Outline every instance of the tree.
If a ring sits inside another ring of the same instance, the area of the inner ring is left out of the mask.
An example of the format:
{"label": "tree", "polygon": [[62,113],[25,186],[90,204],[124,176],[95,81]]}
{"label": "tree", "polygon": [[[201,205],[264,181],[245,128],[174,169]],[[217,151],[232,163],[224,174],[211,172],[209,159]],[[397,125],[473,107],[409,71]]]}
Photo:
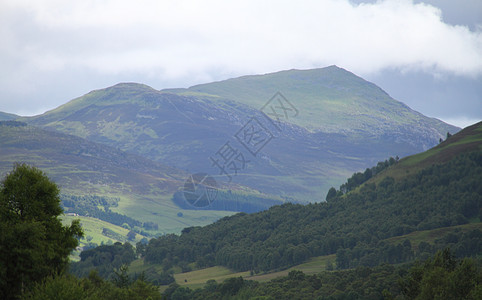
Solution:
{"label": "tree", "polygon": [[349,259],[346,253],[346,250],[341,248],[337,250],[336,257],[336,261],[337,269],[345,269],[349,267]]}
{"label": "tree", "polygon": [[333,187],[331,187],[328,192],[326,196],[326,201],[330,201],[332,199],[336,197],[337,193],[336,189]]}
{"label": "tree", "polygon": [[134,241],[136,237],[136,233],[135,232],[131,230],[131,231],[128,232],[127,236],[128,240],[133,241]]}
{"label": "tree", "polygon": [[115,277],[114,275],[113,281],[116,286],[121,288],[125,288],[129,286],[130,282],[130,280],[128,274],[128,266],[127,264],[123,264],[119,269],[114,271]]}
{"label": "tree", "polygon": [[59,190],[56,184],[50,180],[40,169],[23,164],[16,164],[13,169],[3,180],[0,184],[0,242],[0,299],[11,299],[15,298],[28,288],[47,277],[59,274],[67,268],[69,253],[78,246],[78,240],[83,234],[79,221],[75,219],[70,226],[63,226],[58,216],[63,212],[60,206]]}
{"label": "tree", "polygon": [[428,259],[423,265],[417,264],[409,270],[408,274],[400,280],[399,284],[403,295],[408,299],[481,299],[476,298],[480,290],[480,273],[474,263],[471,259],[465,258],[461,261],[457,261],[448,248],[442,251],[438,251],[433,258]]}

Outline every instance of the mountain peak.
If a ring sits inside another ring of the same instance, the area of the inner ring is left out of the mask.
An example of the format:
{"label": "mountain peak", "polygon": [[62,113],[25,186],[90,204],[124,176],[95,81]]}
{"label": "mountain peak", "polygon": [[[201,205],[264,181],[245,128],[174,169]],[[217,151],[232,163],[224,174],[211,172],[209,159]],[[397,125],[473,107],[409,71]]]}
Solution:
{"label": "mountain peak", "polygon": [[122,83],[118,83],[106,89],[113,88],[133,88],[140,89],[138,88],[145,89],[149,89],[153,90],[153,88],[147,85],[139,83],[131,82],[120,82]]}

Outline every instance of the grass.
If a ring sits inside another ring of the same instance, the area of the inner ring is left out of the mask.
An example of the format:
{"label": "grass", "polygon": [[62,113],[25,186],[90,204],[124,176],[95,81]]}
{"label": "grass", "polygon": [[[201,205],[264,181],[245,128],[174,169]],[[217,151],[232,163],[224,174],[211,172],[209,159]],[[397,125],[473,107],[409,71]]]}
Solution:
{"label": "grass", "polygon": [[[221,282],[228,278],[237,277],[242,277],[247,280],[254,280],[260,282],[266,282],[278,277],[286,276],[291,270],[300,270],[307,274],[315,274],[325,270],[328,263],[335,264],[335,254],[331,255],[321,256],[312,258],[306,262],[288,269],[274,272],[251,275],[250,271],[238,272],[234,271],[222,266],[216,266],[184,273],[180,273],[174,274],[174,278],[179,285],[186,286],[190,288],[202,288],[207,281],[212,279]],[[143,270],[138,266],[142,263],[137,261],[132,271],[136,270],[138,271]]]}
{"label": "grass", "polygon": [[227,268],[220,266],[217,266],[208,268],[184,273],[175,274],[174,277],[177,283],[181,285],[188,286],[191,288],[196,288],[201,287],[205,284],[207,280],[213,279],[217,281],[217,282],[221,282],[227,278],[236,277],[240,276],[245,277],[249,276],[249,271],[243,272],[234,272]]}
{"label": "grass", "polygon": [[234,100],[250,106],[255,109],[259,109],[277,92],[281,92],[299,111],[299,115],[289,121],[310,130],[322,128],[326,132],[338,132],[348,127],[362,129],[372,133],[380,130],[380,125],[384,126],[389,123],[394,124],[409,124],[414,127],[424,122],[427,126],[436,127],[439,132],[454,131],[453,127],[416,114],[400,102],[395,101],[378,87],[351,73],[335,66],[325,68],[309,70],[291,70],[261,75],[247,76],[193,86],[188,89],[172,89],[163,91],[186,95],[192,95],[220,102],[226,99]]}
{"label": "grass", "polygon": [[[92,237],[92,240],[89,242],[95,243],[99,245],[102,243],[106,244],[112,242],[121,242],[123,243],[127,241],[127,235],[129,230],[95,218],[82,216],[70,216],[63,215],[61,218],[64,225],[70,224],[74,219],[79,219],[81,224],[84,231],[84,238],[82,238],[80,242],[80,246],[83,246],[87,244],[87,237]],[[103,235],[102,232],[105,227],[113,231],[119,235],[125,237],[122,239],[116,239]],[[144,236],[137,234],[135,239],[133,243],[139,242]]]}
{"label": "grass", "polygon": [[[90,242],[91,243],[95,243],[98,245],[105,244],[109,244],[117,242],[123,243],[127,241],[127,234],[129,230],[95,218],[82,216],[73,216],[61,215],[62,224],[66,225],[70,225],[73,220],[79,219],[84,233],[84,237],[80,241],[79,246],[82,247],[86,246]],[[114,232],[119,236],[123,237],[122,239],[118,239],[111,237],[106,236],[102,233],[104,228],[108,228]],[[70,256],[71,261],[79,261],[80,250],[75,250]],[[134,244],[140,241],[144,236],[137,234],[135,240],[130,242]],[[88,242],[88,238],[92,238]]]}
{"label": "grass", "polygon": [[462,130],[460,132],[444,141],[435,147],[424,152],[409,156],[401,159],[399,163],[383,171],[380,176],[376,176],[368,181],[368,183],[377,183],[389,176],[398,180],[410,175],[412,175],[429,166],[447,161],[459,154],[474,151],[482,151],[482,122],[480,122]]}

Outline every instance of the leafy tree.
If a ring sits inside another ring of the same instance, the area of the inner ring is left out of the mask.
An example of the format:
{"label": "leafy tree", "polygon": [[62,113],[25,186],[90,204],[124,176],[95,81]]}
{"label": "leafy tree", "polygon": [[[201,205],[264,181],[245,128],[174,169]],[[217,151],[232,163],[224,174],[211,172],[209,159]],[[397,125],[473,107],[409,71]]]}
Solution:
{"label": "leafy tree", "polygon": [[141,280],[137,280],[128,286],[124,287],[116,287],[112,282],[104,280],[93,271],[88,278],[80,279],[74,276],[65,274],[60,276],[48,277],[40,283],[34,285],[29,291],[24,294],[22,298],[28,300],[48,300],[52,299],[61,300],[69,300],[84,299],[95,300],[99,299],[106,300],[144,300],[148,299],[155,300],[160,300],[161,298],[158,288],[149,283]]}
{"label": "leafy tree", "polygon": [[40,281],[44,278],[60,273],[67,268],[69,253],[78,246],[78,240],[83,234],[79,221],[75,219],[70,226],[63,226],[58,216],[63,212],[60,206],[59,191],[57,185],[48,178],[45,173],[38,169],[24,164],[16,164],[13,169],[3,180],[0,184],[0,242],[0,298],[5,299],[15,298],[35,283]]}
{"label": "leafy tree", "polygon": [[478,299],[473,297],[480,291],[480,272],[478,272],[476,267],[471,259],[466,258],[458,262],[448,248],[442,251],[438,251],[432,259],[428,259],[423,265],[419,264],[413,266],[405,277],[399,281],[402,293],[407,299]]}
{"label": "leafy tree", "polygon": [[136,257],[133,246],[127,242],[123,244],[117,242],[113,245],[103,245],[93,249],[85,250],[80,254],[80,261],[72,263],[70,265],[69,271],[73,274],[82,277],[88,276],[92,268],[94,268],[98,271],[99,275],[105,279],[115,275],[112,270],[121,268],[122,265],[131,263]]}
{"label": "leafy tree", "polygon": [[131,231],[128,232],[127,236],[128,240],[133,241],[134,241],[136,237],[136,233],[135,232],[131,230]]}
{"label": "leafy tree", "polygon": [[349,267],[349,260],[346,254],[346,250],[344,249],[338,249],[337,253],[336,254],[336,261],[337,269],[345,269]]}

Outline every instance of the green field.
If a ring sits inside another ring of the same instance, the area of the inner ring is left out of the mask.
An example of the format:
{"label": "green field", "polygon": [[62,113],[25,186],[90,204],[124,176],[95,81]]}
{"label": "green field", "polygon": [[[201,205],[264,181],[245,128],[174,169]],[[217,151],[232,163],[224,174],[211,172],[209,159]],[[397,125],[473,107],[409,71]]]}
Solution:
{"label": "green field", "polygon": [[228,278],[236,277],[240,276],[248,280],[254,280],[260,282],[266,282],[278,277],[287,276],[290,271],[295,270],[300,270],[307,274],[315,274],[325,270],[329,262],[334,266],[336,256],[334,255],[330,255],[315,257],[310,259],[304,263],[285,270],[261,274],[252,274],[248,271],[242,272],[235,272],[223,266],[217,266],[199,270],[183,273],[178,273],[174,275],[176,283],[193,288],[198,288],[203,286],[208,280],[212,279],[221,282]]}
{"label": "green field", "polygon": [[[95,218],[80,216],[72,216],[62,215],[61,218],[63,225],[70,225],[72,221],[77,219],[80,220],[81,225],[84,231],[84,237],[80,241],[79,246],[82,247],[89,243],[94,243],[98,245],[105,244],[111,244],[117,242],[123,243],[128,241],[127,236],[129,230]],[[106,236],[103,233],[104,228],[111,230],[117,234],[115,237]],[[80,251],[76,251],[71,255],[71,259],[75,261],[79,259],[78,255],[80,254]],[[135,240],[131,241],[134,245],[141,240],[144,236],[137,234]]]}

